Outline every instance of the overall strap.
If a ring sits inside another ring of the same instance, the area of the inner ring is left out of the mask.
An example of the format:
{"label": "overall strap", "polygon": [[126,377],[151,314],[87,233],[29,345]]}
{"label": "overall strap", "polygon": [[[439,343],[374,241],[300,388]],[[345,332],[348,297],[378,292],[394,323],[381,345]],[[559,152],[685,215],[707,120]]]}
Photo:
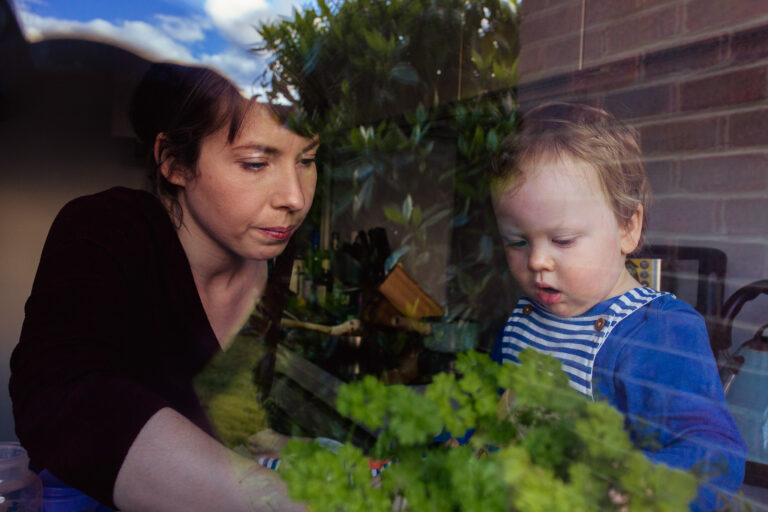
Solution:
{"label": "overall strap", "polygon": [[563,363],[563,369],[568,376],[571,387],[593,399],[592,375],[596,355],[616,326],[631,314],[657,298],[668,294],[647,288],[636,288],[602,305],[605,307],[596,307],[581,316],[564,318],[558,317],[540,308],[527,297],[521,298],[505,326],[502,341],[502,360],[519,364],[518,353],[526,348],[531,348],[545,354],[553,356]]}

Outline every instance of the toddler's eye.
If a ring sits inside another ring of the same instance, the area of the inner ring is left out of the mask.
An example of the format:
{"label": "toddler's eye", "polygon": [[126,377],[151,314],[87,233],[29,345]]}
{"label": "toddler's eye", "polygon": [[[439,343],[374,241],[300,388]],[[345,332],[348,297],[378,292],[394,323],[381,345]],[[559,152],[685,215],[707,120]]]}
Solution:
{"label": "toddler's eye", "polygon": [[512,240],[507,242],[507,247],[514,248],[521,248],[526,246],[527,245],[527,241],[523,240]]}
{"label": "toddler's eye", "polygon": [[573,244],[575,240],[574,238],[569,238],[567,239],[554,239],[553,242],[556,245],[560,247],[567,247]]}

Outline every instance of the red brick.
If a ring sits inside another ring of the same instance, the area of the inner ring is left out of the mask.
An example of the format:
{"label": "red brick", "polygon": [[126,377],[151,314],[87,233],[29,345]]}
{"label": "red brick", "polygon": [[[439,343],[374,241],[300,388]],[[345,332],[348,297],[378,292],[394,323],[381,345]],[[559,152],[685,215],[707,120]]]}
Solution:
{"label": "red brick", "polygon": [[649,210],[649,230],[669,234],[711,234],[720,232],[719,218],[720,203],[709,199],[699,198],[660,198],[655,201]]}
{"label": "red brick", "polygon": [[599,29],[587,29],[584,34],[583,51],[583,56],[584,66],[587,67],[591,66],[595,61],[602,60],[606,52],[605,49],[605,31],[604,27]]}
{"label": "red brick", "polygon": [[719,146],[722,139],[722,120],[718,118],[701,119],[681,121],[650,125],[640,128],[642,145],[646,154],[661,153],[675,153],[711,149]]}
{"label": "red brick", "polygon": [[576,2],[557,7],[537,14],[528,16],[522,19],[520,26],[520,45],[535,43],[549,39],[561,37],[565,35],[580,32],[581,24],[581,2]]}
{"label": "red brick", "polygon": [[680,185],[682,189],[692,192],[701,193],[717,192],[726,193],[768,190],[768,154],[748,154],[742,155],[715,156],[700,158],[688,159],[680,162]]}
{"label": "red brick", "polygon": [[538,0],[533,2],[521,2],[519,5],[521,16],[525,16],[548,9],[552,6],[555,6],[572,0]]}
{"label": "red brick", "polygon": [[668,84],[653,86],[610,94],[605,97],[604,107],[614,114],[622,118],[635,118],[667,113],[673,110],[673,86]]}
{"label": "red brick", "polygon": [[643,61],[645,77],[651,78],[709,68],[719,63],[726,57],[728,48],[728,40],[724,35],[691,44],[653,52],[645,56]]}
{"label": "red brick", "polygon": [[615,54],[632,50],[639,51],[644,47],[675,36],[682,31],[682,8],[676,4],[672,5],[649,12],[644,11],[634,16],[608,26],[605,35],[605,50],[607,55]]}
{"label": "red brick", "polygon": [[729,117],[728,142],[731,147],[768,146],[768,109],[756,109],[751,111],[734,114]]}
{"label": "red brick", "polygon": [[521,79],[528,75],[535,74],[544,68],[543,55],[543,48],[539,46],[524,46],[520,48],[518,68],[518,73]]}
{"label": "red brick", "polygon": [[768,78],[765,67],[756,68],[745,69],[687,82],[680,84],[680,94],[681,110],[685,111],[745,103],[760,100],[766,97],[766,90],[768,82]]}
{"label": "red brick", "polygon": [[677,170],[677,166],[675,160],[662,160],[658,161],[646,162],[646,167],[648,178],[653,194],[671,193],[678,190],[678,178],[679,174]]}
{"label": "red brick", "polygon": [[[726,297],[728,297],[738,289],[746,284],[765,278],[768,273],[768,246],[765,242],[759,243],[735,243],[731,242],[718,247],[728,255],[728,267],[726,277]],[[750,335],[754,334],[754,329],[748,334]]]}
{"label": "red brick", "polygon": [[690,32],[698,32],[731,25],[741,22],[747,22],[766,17],[766,5],[764,0],[691,0],[686,5],[686,29]]}
{"label": "red brick", "polygon": [[518,100],[521,105],[528,103],[536,103],[546,99],[564,99],[570,97],[572,90],[573,73],[565,73],[556,76],[521,84],[517,88]]}
{"label": "red brick", "polygon": [[545,68],[550,67],[554,68],[565,67],[576,69],[578,65],[579,47],[579,37],[577,33],[576,35],[551,42],[545,45],[543,49],[543,64]]}
{"label": "red brick", "polygon": [[631,85],[639,78],[640,70],[640,64],[638,58],[632,56],[632,58],[616,61],[602,65],[589,68],[576,72],[574,79],[574,90],[577,92],[592,92],[605,90],[609,90],[621,87]]}
{"label": "red brick", "polygon": [[753,199],[737,199],[726,201],[724,207],[724,220],[727,234],[754,235],[759,235],[764,236],[768,231],[768,198],[755,198]]}
{"label": "red brick", "polygon": [[598,23],[615,21],[637,11],[642,4],[642,0],[612,0],[610,1],[595,1],[587,2],[585,14],[585,25],[588,26]]}
{"label": "red brick", "polygon": [[739,63],[750,62],[768,57],[768,26],[762,26],[754,29],[737,33],[732,36],[730,45],[732,60]]}

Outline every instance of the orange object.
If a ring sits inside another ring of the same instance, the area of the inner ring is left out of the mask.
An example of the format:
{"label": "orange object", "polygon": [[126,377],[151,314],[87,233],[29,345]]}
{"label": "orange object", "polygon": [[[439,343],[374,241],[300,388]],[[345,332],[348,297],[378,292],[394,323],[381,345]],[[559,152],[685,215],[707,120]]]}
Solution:
{"label": "orange object", "polygon": [[391,460],[390,459],[382,460],[372,459],[374,458],[369,458],[369,468],[372,470],[380,470],[385,467],[386,467],[390,464]]}
{"label": "orange object", "polygon": [[378,289],[402,315],[412,318],[419,319],[427,317],[439,317],[443,315],[443,309],[428,295],[417,284],[402,268],[402,263],[398,262],[395,267],[380,285]]}

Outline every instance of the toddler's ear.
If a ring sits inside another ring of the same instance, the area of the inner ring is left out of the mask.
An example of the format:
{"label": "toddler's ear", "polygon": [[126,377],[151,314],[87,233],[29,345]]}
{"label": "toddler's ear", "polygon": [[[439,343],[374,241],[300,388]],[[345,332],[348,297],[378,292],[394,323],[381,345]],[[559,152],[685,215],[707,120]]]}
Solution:
{"label": "toddler's ear", "polygon": [[638,246],[642,232],[643,216],[643,205],[638,205],[636,210],[632,216],[621,229],[621,252],[625,255],[631,254]]}

